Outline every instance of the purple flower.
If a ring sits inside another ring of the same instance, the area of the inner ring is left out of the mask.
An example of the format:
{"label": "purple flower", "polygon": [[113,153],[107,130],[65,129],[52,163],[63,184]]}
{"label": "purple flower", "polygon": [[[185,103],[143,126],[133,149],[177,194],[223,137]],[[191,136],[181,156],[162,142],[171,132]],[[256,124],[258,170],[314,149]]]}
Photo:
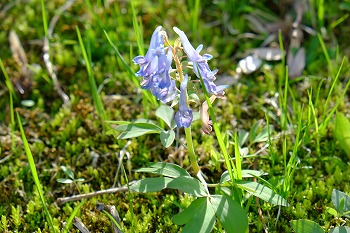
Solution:
{"label": "purple flower", "polygon": [[164,42],[163,35],[161,31],[161,25],[155,29],[155,30],[152,36],[149,48],[145,56],[138,56],[133,59],[133,63],[140,65],[140,69],[135,75],[145,77],[141,84],[142,89],[150,90],[154,96],[162,102],[166,103],[173,100],[176,95],[176,90],[175,81],[170,79],[170,74],[172,58],[172,54],[171,50],[164,47]]}
{"label": "purple flower", "polygon": [[193,118],[193,114],[191,109],[187,106],[187,89],[188,75],[186,75],[181,83],[180,88],[180,96],[179,109],[174,118],[178,128],[184,127],[187,128],[190,126]]}
{"label": "purple flower", "polygon": [[185,33],[176,27],[173,27],[174,31],[178,34],[181,40],[184,50],[188,57],[193,63],[194,71],[197,77],[200,78],[200,76],[203,80],[205,87],[209,93],[217,95],[224,95],[224,89],[227,88],[227,85],[216,86],[214,82],[216,78],[215,76],[217,72],[217,70],[213,71],[211,71],[207,63],[207,61],[211,59],[212,55],[208,54],[204,54],[203,56],[199,54],[203,46],[201,45],[195,50],[189,41]]}

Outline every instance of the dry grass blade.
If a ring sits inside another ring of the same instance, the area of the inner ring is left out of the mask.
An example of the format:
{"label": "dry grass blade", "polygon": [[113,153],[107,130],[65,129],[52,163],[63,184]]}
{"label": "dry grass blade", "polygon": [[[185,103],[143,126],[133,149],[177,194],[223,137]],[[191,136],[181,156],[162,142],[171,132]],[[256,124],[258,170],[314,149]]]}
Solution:
{"label": "dry grass blade", "polygon": [[13,54],[13,57],[17,63],[21,66],[26,66],[24,65],[28,64],[28,60],[23,48],[23,47],[17,34],[14,30],[11,30],[9,34],[9,37],[10,47]]}
{"label": "dry grass blade", "polygon": [[278,61],[282,59],[282,55],[283,55],[281,50],[279,49],[281,48],[258,48],[251,51],[259,58],[268,61]]}
{"label": "dry grass blade", "polygon": [[15,85],[20,93],[23,94],[31,88],[32,84],[31,72],[29,68],[28,70],[27,64],[28,66],[28,61],[27,57],[20,40],[17,34],[14,30],[11,30],[9,34],[9,38],[10,48],[12,52],[13,58],[15,60],[19,67],[21,72],[21,77],[19,78],[13,79],[12,81]]}
{"label": "dry grass blade", "polygon": [[[45,65],[52,80],[54,85],[54,87],[57,92],[64,102],[65,105],[69,106],[70,104],[70,100],[68,96],[62,89],[59,82],[58,81],[54,66],[51,61],[49,52],[50,50],[50,46],[48,38],[44,37],[43,50],[43,57]],[[48,30],[48,37],[51,37],[55,26],[61,14],[66,10],[73,4],[75,0],[68,0],[64,5],[59,8],[56,14],[52,17]]]}
{"label": "dry grass blade", "polygon": [[289,75],[290,78],[294,78],[302,75],[302,71],[304,70],[305,66],[305,51],[304,47],[301,47],[297,52],[295,55],[290,51],[288,54],[287,59],[287,63],[288,67]]}

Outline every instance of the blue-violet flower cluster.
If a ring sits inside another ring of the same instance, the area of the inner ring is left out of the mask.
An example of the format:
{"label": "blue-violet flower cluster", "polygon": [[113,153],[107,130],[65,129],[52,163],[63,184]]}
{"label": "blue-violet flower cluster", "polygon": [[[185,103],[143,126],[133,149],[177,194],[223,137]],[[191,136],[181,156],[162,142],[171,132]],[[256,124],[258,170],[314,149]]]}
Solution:
{"label": "blue-violet flower cluster", "polygon": [[[176,54],[176,48],[171,47],[167,39],[165,31],[161,31],[161,25],[154,30],[151,40],[149,48],[145,56],[138,56],[133,59],[133,63],[140,65],[140,70],[135,74],[144,78],[141,84],[142,89],[150,90],[155,97],[163,103],[167,103],[174,100],[176,96],[180,95],[179,106],[174,118],[178,128],[184,127],[188,128],[191,124],[193,117],[192,109],[189,108],[187,101],[188,96],[187,93],[188,74],[183,77],[182,68],[178,61],[179,61]],[[209,54],[204,54],[203,56],[199,54],[203,46],[201,45],[196,49],[194,49],[184,32],[174,26],[174,31],[179,35],[184,51],[189,59],[193,64],[193,70],[197,77],[203,80],[204,86],[208,92],[214,95],[220,96],[224,96],[224,89],[228,86],[216,86],[214,82],[216,77],[217,70],[211,71],[208,65],[207,61],[213,57]],[[173,75],[176,79],[181,82],[180,86],[180,90],[177,89],[175,80],[171,78],[170,73],[172,69],[171,65],[174,57],[178,75]],[[165,42],[169,46],[165,48]]]}

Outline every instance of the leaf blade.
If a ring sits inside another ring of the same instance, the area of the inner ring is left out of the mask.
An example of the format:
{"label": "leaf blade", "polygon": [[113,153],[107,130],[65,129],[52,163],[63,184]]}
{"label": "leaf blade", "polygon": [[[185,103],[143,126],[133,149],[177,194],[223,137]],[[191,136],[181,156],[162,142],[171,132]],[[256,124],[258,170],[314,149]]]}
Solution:
{"label": "leaf blade", "polygon": [[214,209],[214,211],[217,217],[220,221],[227,233],[228,232],[246,232],[248,228],[248,220],[246,212],[244,210],[238,203],[231,199],[225,196],[219,195],[214,195],[209,198]]}
{"label": "leaf blade", "polygon": [[304,219],[300,219],[302,220],[293,220],[289,222],[296,233],[324,233],[325,231],[316,223],[310,220]]}
{"label": "leaf blade", "polygon": [[167,184],[173,180],[172,178],[164,177],[158,177],[156,178],[144,178],[146,179],[136,181],[135,183],[130,186],[130,190],[141,193],[152,192],[157,192],[167,187]]}
{"label": "leaf blade", "polygon": [[150,167],[149,167],[137,169],[136,171],[139,172],[144,172],[161,175],[173,178],[176,178],[180,176],[190,176],[188,172],[186,170],[179,166],[180,165],[169,163],[160,162],[152,164]]}
{"label": "leaf blade", "polygon": [[269,188],[263,185],[256,182],[248,181],[237,181],[237,187],[238,187],[245,190],[253,195],[258,197],[263,200],[266,201],[271,204],[285,206],[289,206],[288,202],[282,197],[274,192]]}

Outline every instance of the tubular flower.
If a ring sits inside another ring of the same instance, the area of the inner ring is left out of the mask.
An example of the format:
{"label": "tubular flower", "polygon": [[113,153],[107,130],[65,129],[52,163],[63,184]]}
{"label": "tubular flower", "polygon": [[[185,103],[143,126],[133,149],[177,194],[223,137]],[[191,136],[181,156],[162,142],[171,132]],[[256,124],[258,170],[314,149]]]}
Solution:
{"label": "tubular flower", "polygon": [[164,47],[164,42],[163,35],[161,29],[161,25],[153,32],[149,48],[145,56],[138,56],[133,59],[133,63],[140,65],[140,70],[136,74],[137,76],[141,76],[145,79],[141,83],[141,88],[151,91],[153,95],[163,103],[166,103],[173,100],[176,96],[176,90],[175,81],[170,79],[170,72],[171,68],[172,56],[171,50]]}
{"label": "tubular flower", "polygon": [[207,61],[211,59],[212,55],[208,54],[204,54],[203,56],[199,54],[203,46],[201,45],[195,50],[194,48],[189,41],[185,33],[176,27],[173,27],[174,30],[179,36],[185,52],[190,60],[193,62],[193,66],[194,72],[198,78],[202,78],[206,89],[209,93],[216,95],[224,95],[224,89],[228,87],[225,85],[216,86],[214,82],[216,78],[215,76],[217,72],[217,70],[211,71],[208,65]]}
{"label": "tubular flower", "polygon": [[192,109],[190,109],[187,105],[187,90],[188,76],[186,75],[181,83],[180,88],[180,94],[179,109],[174,118],[178,128],[179,128],[183,127],[188,128],[191,124],[193,117]]}

